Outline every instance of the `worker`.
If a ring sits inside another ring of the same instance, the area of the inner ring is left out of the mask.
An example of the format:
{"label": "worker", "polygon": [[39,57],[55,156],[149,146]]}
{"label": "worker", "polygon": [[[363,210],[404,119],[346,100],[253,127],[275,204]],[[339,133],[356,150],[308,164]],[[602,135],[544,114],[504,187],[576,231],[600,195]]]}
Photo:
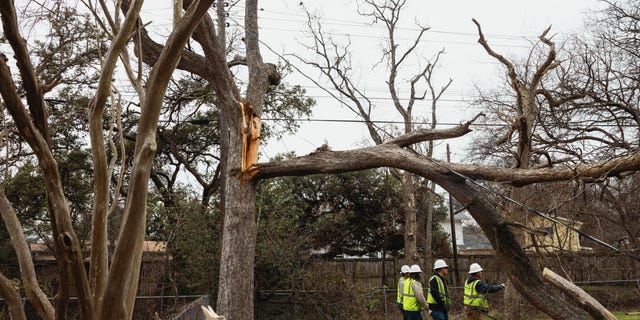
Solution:
{"label": "worker", "polygon": [[483,268],[477,263],[473,263],[470,265],[469,272],[470,276],[466,279],[464,287],[464,302],[466,319],[473,320],[481,320],[483,315],[489,315],[489,304],[486,295],[489,293],[494,293],[502,290],[505,288],[505,284],[491,285],[487,284],[483,279]]}
{"label": "worker", "polygon": [[396,303],[400,311],[403,315],[404,320],[404,316],[402,304],[403,290],[405,281],[408,276],[410,269],[411,268],[407,265],[403,265],[400,270],[400,278],[398,279],[397,290],[397,298]]}
{"label": "worker", "polygon": [[427,300],[431,318],[435,320],[449,320],[448,313],[452,301],[449,294],[447,283],[445,278],[448,273],[448,265],[443,259],[437,259],[434,264],[434,272],[429,281],[429,286]]}
{"label": "worker", "polygon": [[422,269],[417,265],[411,265],[409,272],[409,276],[405,279],[403,291],[403,300],[404,320],[424,320],[422,313],[423,310],[428,310],[428,305],[424,295],[422,285],[420,281]]}

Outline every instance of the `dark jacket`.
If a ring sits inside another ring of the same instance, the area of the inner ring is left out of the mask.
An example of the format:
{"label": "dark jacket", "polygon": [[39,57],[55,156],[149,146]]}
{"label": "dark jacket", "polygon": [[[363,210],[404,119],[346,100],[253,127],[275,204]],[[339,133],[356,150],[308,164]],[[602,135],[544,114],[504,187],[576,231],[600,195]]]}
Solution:
{"label": "dark jacket", "polygon": [[[447,312],[449,307],[445,302],[440,295],[438,286],[437,279],[433,278],[429,282],[429,289],[431,293],[436,301],[436,304],[429,303],[429,309],[433,311],[443,311]],[[444,285],[446,295],[449,295],[447,283],[443,277],[436,273],[435,276],[439,277],[442,281]]]}
{"label": "dark jacket", "polygon": [[481,279],[475,276],[476,275],[471,275],[465,282],[465,283],[469,283],[475,281],[475,280],[479,280],[481,281],[477,283],[476,288],[476,292],[484,294],[497,292],[502,290],[505,288],[501,285],[490,285],[485,282]]}

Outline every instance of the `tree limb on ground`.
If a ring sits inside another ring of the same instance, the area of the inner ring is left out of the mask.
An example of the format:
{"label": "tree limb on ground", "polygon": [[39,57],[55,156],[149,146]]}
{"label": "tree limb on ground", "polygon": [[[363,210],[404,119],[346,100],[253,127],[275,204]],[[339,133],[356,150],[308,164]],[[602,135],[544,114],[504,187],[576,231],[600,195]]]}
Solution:
{"label": "tree limb on ground", "polygon": [[543,273],[543,277],[545,281],[553,285],[563,291],[579,304],[585,306],[585,310],[595,319],[604,319],[613,320],[617,319],[613,314],[582,289],[571,282],[563,278],[554,272],[547,268],[544,268]]}

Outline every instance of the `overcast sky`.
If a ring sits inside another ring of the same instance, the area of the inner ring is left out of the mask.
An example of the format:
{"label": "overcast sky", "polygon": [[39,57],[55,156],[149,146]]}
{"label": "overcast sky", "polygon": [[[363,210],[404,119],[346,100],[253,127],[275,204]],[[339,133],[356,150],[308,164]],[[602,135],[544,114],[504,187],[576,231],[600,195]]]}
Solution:
{"label": "overcast sky", "polygon": [[[438,104],[438,122],[441,129],[469,119],[482,110],[469,106],[476,93],[474,85],[486,88],[497,84],[504,73],[497,62],[488,56],[477,42],[477,30],[471,19],[476,18],[482,26],[484,34],[495,51],[506,56],[525,56],[539,35],[549,26],[557,43],[582,30],[585,14],[604,6],[599,0],[544,0],[532,1],[510,0],[457,0],[443,1],[407,0],[406,9],[401,14],[401,22],[395,39],[405,48],[417,36],[417,23],[431,28],[424,37],[419,49],[401,79],[407,79],[440,50],[445,50],[434,77],[437,87],[453,78],[453,82]],[[327,91],[331,87],[313,70],[303,66],[291,53],[309,56],[299,43],[308,43],[310,38],[306,33],[306,10],[322,17],[322,27],[329,37],[342,42],[350,41],[353,54],[353,80],[376,104],[375,121],[400,121],[399,116],[391,104],[385,82],[387,76],[384,64],[371,68],[380,59],[381,45],[386,39],[386,31],[382,26],[369,24],[370,20],[357,14],[356,0],[264,0],[259,2],[260,39],[263,43],[262,52],[265,61],[270,62],[285,59],[301,69],[284,80],[289,83],[302,85],[317,102],[311,118],[317,121],[301,121],[300,131],[281,140],[263,142],[261,161],[265,161],[279,153],[294,151],[299,155],[310,153],[326,142],[334,150],[343,150],[362,146],[369,136],[364,124],[356,122],[358,118]],[[164,25],[166,30],[159,33],[166,35],[170,26],[171,0],[145,2],[143,13],[145,22],[151,21],[156,27]],[[471,139],[467,137],[446,141],[451,145],[453,161],[464,159],[464,147]],[[227,22],[232,26],[243,25],[243,3],[230,10]],[[414,112],[416,116],[428,119],[430,100],[417,105]],[[436,147],[435,157],[445,159],[445,142]],[[398,88],[401,95],[408,92],[407,86]]]}
{"label": "overcast sky", "polygon": [[[533,1],[503,0],[427,1],[409,0],[402,14],[402,21],[396,39],[405,44],[414,39],[417,32],[416,22],[431,28],[423,39],[418,57],[410,64],[417,69],[423,67],[426,60],[440,50],[446,50],[435,76],[436,85],[443,84],[451,78],[453,82],[438,107],[438,122],[445,126],[467,120],[480,111],[469,106],[475,94],[474,85],[486,87],[496,83],[502,75],[496,61],[488,56],[477,42],[477,30],[471,19],[476,18],[482,26],[485,35],[495,51],[506,56],[525,55],[542,31],[550,26],[556,43],[582,30],[585,14],[604,5],[597,0],[547,0]],[[304,9],[322,16],[323,28],[334,40],[352,41],[355,80],[375,101],[379,110],[376,120],[400,120],[388,99],[385,81],[387,76],[382,65],[372,71],[371,67],[380,57],[380,44],[386,39],[384,27],[367,24],[370,20],[357,15],[355,1],[305,1],[271,0],[260,2],[260,38],[267,46],[262,51],[266,61],[283,56],[293,63],[301,64],[288,53],[305,54],[299,43],[308,41]],[[263,162],[281,152],[295,151],[300,155],[309,153],[326,141],[333,150],[342,150],[362,146],[369,136],[363,123],[314,121],[303,123],[299,133],[277,141],[269,141],[263,149]],[[303,73],[290,76],[286,81],[302,85],[317,102],[312,119],[323,120],[357,120],[354,114],[324,90],[306,78],[319,79],[318,73],[310,69],[300,67]],[[452,145],[453,159],[464,159],[463,146],[469,142],[469,138],[447,141]],[[416,114],[428,114],[430,102],[426,101],[416,108]],[[445,159],[445,147],[442,143],[434,156]],[[230,23],[238,22],[231,13]],[[322,87],[329,88],[327,83],[321,80]],[[400,93],[409,91],[401,88]]]}

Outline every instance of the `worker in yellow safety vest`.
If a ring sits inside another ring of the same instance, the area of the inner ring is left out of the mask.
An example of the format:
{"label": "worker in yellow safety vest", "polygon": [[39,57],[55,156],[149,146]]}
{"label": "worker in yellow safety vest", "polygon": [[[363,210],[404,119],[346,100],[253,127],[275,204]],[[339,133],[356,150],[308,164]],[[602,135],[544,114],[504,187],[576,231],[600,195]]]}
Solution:
{"label": "worker in yellow safety vest", "polygon": [[444,260],[439,259],[434,262],[434,275],[432,275],[429,281],[427,300],[428,306],[429,304],[430,315],[433,320],[448,320],[448,312],[452,301],[449,294],[447,283],[445,278],[448,273],[448,266]]}
{"label": "worker in yellow safety vest", "polygon": [[420,283],[421,269],[418,265],[411,265],[409,273],[409,277],[405,279],[403,291],[403,304],[404,320],[424,320],[422,313],[423,310],[428,310],[428,305],[423,292],[422,284]]}
{"label": "worker in yellow safety vest", "polygon": [[464,287],[464,300],[466,319],[471,320],[481,320],[483,315],[488,315],[489,311],[489,304],[486,295],[489,293],[497,292],[502,290],[506,287],[504,283],[496,285],[490,285],[483,281],[483,268],[477,263],[471,263],[469,271],[470,276],[466,279]]}
{"label": "worker in yellow safety vest", "polygon": [[[407,265],[403,265],[401,268],[400,273],[400,278],[398,279],[397,290],[397,298],[396,303],[401,313],[403,314],[403,305],[402,307],[403,299],[402,301],[404,285],[405,281],[408,277],[409,272],[411,268]],[[404,320],[404,314],[403,316],[403,320]]]}

